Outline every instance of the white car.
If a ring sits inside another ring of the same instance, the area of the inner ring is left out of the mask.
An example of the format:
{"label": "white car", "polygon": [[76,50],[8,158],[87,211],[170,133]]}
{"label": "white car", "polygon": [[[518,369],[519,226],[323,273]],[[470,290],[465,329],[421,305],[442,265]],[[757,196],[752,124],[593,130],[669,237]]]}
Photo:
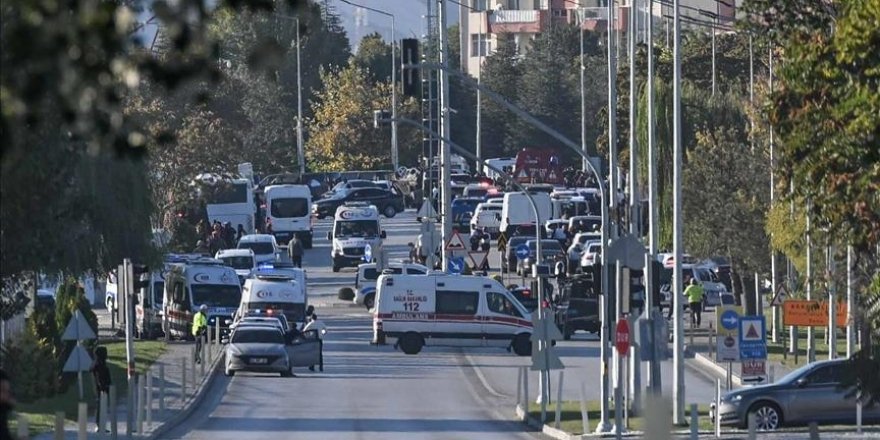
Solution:
{"label": "white car", "polygon": [[245,235],[239,240],[238,249],[249,249],[253,251],[257,264],[264,263],[271,263],[276,261],[280,253],[280,249],[274,236],[269,234],[252,234]]}
{"label": "white car", "polygon": [[592,266],[601,260],[601,242],[589,242],[585,246],[580,262],[581,268],[588,268]]}
{"label": "white car", "polygon": [[486,231],[493,235],[497,235],[499,233],[500,221],[500,216],[502,209],[502,203],[494,203],[484,202],[477,205],[470,221],[471,230],[481,227],[486,228]]}
{"label": "white car", "polygon": [[587,244],[587,243],[594,242],[600,243],[601,238],[600,234],[592,233],[578,233],[573,237],[572,242],[567,251],[569,266],[572,271],[576,268],[580,266],[580,262]]}
{"label": "white car", "polygon": [[245,249],[224,249],[217,252],[215,258],[222,261],[227,265],[233,268],[242,282],[249,277],[255,272],[257,265],[256,257],[252,249]]}

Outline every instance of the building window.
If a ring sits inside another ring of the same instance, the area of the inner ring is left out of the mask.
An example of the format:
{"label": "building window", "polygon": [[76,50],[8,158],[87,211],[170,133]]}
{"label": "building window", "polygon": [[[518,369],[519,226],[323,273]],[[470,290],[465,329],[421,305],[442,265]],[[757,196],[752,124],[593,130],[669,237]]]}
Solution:
{"label": "building window", "polygon": [[487,9],[487,1],[489,0],[472,0],[472,2],[471,7],[476,11],[486,11]]}
{"label": "building window", "polygon": [[567,14],[568,10],[566,9],[553,9],[552,13],[554,17],[567,17]]}
{"label": "building window", "polygon": [[520,4],[519,0],[507,0],[506,5],[506,9],[511,10],[519,10],[520,8]]}
{"label": "building window", "polygon": [[476,57],[488,56],[490,49],[490,44],[489,39],[487,34],[471,34],[471,56]]}

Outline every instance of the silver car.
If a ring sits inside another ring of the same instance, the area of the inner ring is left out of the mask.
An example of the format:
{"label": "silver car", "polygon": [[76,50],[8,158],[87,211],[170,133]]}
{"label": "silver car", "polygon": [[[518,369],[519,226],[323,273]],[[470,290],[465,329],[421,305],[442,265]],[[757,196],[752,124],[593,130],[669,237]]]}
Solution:
{"label": "silver car", "polygon": [[[717,410],[713,402],[711,413],[714,421],[715,414],[720,414],[722,425],[735,425],[746,427],[748,413],[755,413],[756,427],[760,430],[774,430],[784,425],[806,424],[811,422],[828,423],[855,423],[856,415],[856,397],[848,396],[848,390],[840,388],[841,381],[845,373],[845,360],[832,360],[812,363],[795,370],[773,384],[743,388],[723,395]],[[880,405],[863,408],[863,419],[865,423],[880,421]]]}
{"label": "silver car", "polygon": [[226,348],[225,367],[225,374],[232,377],[236,371],[271,372],[280,373],[282,377],[293,377],[292,367],[286,346],[285,334],[278,328],[266,325],[249,325],[237,327],[232,333]]}

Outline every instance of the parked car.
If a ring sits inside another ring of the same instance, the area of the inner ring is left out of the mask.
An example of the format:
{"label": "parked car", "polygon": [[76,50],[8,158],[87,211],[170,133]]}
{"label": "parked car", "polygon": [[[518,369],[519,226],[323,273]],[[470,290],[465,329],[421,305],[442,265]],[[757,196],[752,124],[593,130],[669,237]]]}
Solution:
{"label": "parked car", "polygon": [[350,190],[358,188],[370,188],[379,187],[375,181],[359,179],[352,179],[350,180],[342,181],[338,183],[330,190],[325,193],[320,197],[325,198],[331,197],[335,194],[342,192],[347,192]]}
{"label": "parked car", "polygon": [[585,243],[579,264],[582,270],[590,267],[597,263],[601,263],[601,243],[596,241]]}
{"label": "parked car", "polygon": [[580,266],[581,258],[586,247],[585,247],[587,243],[596,241],[597,242],[601,240],[601,233],[578,233],[572,238],[572,242],[567,250],[568,258],[568,263],[569,273],[575,273]]}
{"label": "parked car", "polygon": [[[736,425],[745,429],[749,414],[755,414],[757,430],[774,430],[784,426],[803,424],[815,421],[821,423],[854,424],[856,420],[856,396],[850,394],[848,389],[841,387],[845,374],[846,359],[815,362],[804,366],[790,373],[775,383],[743,388],[722,395],[719,404],[711,403],[710,415],[713,420],[718,416],[722,425]],[[880,422],[880,404],[863,408],[863,423],[868,424]]]}
{"label": "parked car", "polygon": [[452,201],[451,210],[453,222],[453,226],[459,229],[460,232],[470,232],[470,222],[477,206],[484,201],[482,198],[478,198],[458,197]]}
{"label": "parked car", "polygon": [[559,290],[559,294],[554,299],[554,319],[556,324],[562,332],[565,340],[569,340],[574,333],[579,330],[596,333],[600,330],[600,319],[598,297],[600,288],[598,280],[594,280],[592,273],[575,275],[565,280]]}
{"label": "parked car", "polygon": [[549,239],[545,239],[541,241],[541,252],[540,259],[537,255],[537,240],[528,240],[526,243],[529,249],[529,256],[521,262],[519,269],[522,273],[527,275],[531,273],[533,265],[543,263],[552,264],[559,260],[565,261],[565,253],[561,245],[557,240]]}
{"label": "parked car", "polygon": [[500,231],[500,214],[502,210],[502,204],[484,202],[477,205],[474,214],[471,218],[470,223],[470,228],[482,227],[494,237],[497,237]]}
{"label": "parked car", "polygon": [[[530,239],[528,236],[517,236],[509,238],[509,239],[505,249],[504,257],[502,260],[502,271],[509,272],[513,269],[517,268],[518,264],[518,259],[515,252],[516,248]],[[534,235],[530,238],[534,240]]]}
{"label": "parked car", "polygon": [[314,202],[313,209],[314,214],[320,219],[334,215],[338,207],[348,202],[365,202],[374,205],[382,215],[388,218],[394,217],[398,212],[402,212],[405,208],[402,196],[394,190],[387,190],[379,188],[374,185],[370,187],[356,188],[339,191],[334,193],[331,197],[318,200]]}

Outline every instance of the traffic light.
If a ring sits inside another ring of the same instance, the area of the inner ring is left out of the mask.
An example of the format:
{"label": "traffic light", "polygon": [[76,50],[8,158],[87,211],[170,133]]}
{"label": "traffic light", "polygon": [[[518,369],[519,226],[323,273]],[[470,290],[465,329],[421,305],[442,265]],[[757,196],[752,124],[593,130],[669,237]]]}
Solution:
{"label": "traffic light", "polygon": [[419,96],[420,78],[420,74],[419,69],[405,66],[419,64],[419,40],[411,38],[402,40],[402,85],[404,95],[415,97]]}

